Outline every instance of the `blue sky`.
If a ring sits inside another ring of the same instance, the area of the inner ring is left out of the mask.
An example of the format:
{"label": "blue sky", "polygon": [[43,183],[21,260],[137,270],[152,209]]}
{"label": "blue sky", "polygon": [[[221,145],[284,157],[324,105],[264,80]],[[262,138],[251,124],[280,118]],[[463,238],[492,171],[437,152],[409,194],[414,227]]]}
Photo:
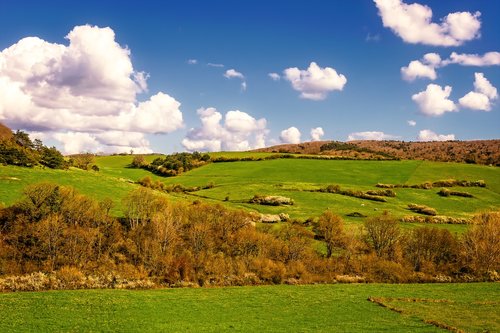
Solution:
{"label": "blue sky", "polygon": [[[136,152],[168,152],[190,150],[229,150],[246,149],[286,142],[311,141],[311,129],[316,129],[313,139],[345,141],[351,139],[446,140],[496,139],[500,137],[500,103],[495,88],[500,87],[500,2],[491,0],[459,1],[403,1],[397,0],[329,1],[87,1],[78,3],[65,1],[19,1],[3,0],[0,5],[0,109],[0,120],[13,128],[22,128],[69,153],[84,151],[120,152],[132,149]],[[433,18],[420,19],[430,11]]]}

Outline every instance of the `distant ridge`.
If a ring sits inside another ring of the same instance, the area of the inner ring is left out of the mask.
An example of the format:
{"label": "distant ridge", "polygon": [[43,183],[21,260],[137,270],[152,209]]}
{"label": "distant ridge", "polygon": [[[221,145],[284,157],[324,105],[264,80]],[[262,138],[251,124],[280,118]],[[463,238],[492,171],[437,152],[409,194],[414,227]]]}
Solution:
{"label": "distant ridge", "polygon": [[336,141],[322,141],[306,142],[298,144],[285,144],[253,150],[257,152],[266,152],[322,155],[350,158],[369,159],[407,159],[480,164],[500,166],[500,140],[497,139],[493,140],[459,141],[406,142],[404,141],[386,141],[364,140],[344,142]]}

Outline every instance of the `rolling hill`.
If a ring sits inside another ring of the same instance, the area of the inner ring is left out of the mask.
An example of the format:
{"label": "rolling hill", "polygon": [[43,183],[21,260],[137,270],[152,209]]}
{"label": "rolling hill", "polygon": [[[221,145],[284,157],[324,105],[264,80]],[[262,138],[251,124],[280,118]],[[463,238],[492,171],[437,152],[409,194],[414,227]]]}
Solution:
{"label": "rolling hill", "polygon": [[327,141],[306,142],[299,144],[285,144],[255,150],[258,152],[289,153],[298,154],[314,154],[332,156],[355,159],[396,159],[437,161],[446,162],[462,162],[474,164],[500,165],[500,140],[494,140],[426,142],[383,141],[366,140],[361,141],[351,141],[347,142]]}

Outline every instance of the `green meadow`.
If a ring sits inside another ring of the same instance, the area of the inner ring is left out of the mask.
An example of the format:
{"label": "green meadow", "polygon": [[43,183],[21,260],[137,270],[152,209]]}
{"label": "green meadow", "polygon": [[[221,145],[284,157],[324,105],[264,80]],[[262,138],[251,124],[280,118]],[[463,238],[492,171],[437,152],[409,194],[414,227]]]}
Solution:
{"label": "green meadow", "polygon": [[[133,156],[106,156],[95,159],[100,171],[84,171],[73,168],[69,170],[32,169],[7,166],[0,166],[0,202],[8,206],[21,197],[23,187],[34,182],[49,181],[72,186],[87,195],[100,199],[108,197],[114,200],[115,204],[113,211],[114,215],[121,215],[121,199],[130,191],[138,186],[134,182],[146,176],[170,184],[181,184],[185,186],[202,186],[212,183],[213,188],[187,193],[177,193],[168,195],[175,200],[181,199],[189,201],[200,200],[263,213],[288,213],[291,218],[302,219],[317,216],[327,209],[331,209],[345,218],[348,223],[360,222],[359,218],[346,217],[349,213],[357,212],[367,216],[377,215],[386,210],[399,217],[414,214],[406,209],[409,203],[422,204],[435,208],[440,215],[469,219],[474,213],[500,209],[500,168],[478,165],[421,161],[363,161],[341,160],[287,159],[211,163],[176,177],[159,177],[147,171],[128,167],[132,160]],[[387,202],[378,202],[328,193],[311,192],[331,184],[336,184],[345,190],[374,190],[377,183],[414,184],[445,179],[485,180],[487,188],[470,187],[457,189],[472,194],[473,198],[437,196],[438,188],[428,190],[404,188],[395,189],[397,197],[387,198]],[[247,203],[255,194],[284,196],[294,199],[294,206],[264,206]],[[213,153],[212,157],[264,157],[271,153],[246,153]],[[463,226],[446,226],[455,230],[461,230]],[[150,155],[145,157],[149,162],[158,155]]]}
{"label": "green meadow", "polygon": [[[439,326],[458,332],[500,332],[500,288],[498,283],[476,283],[471,284],[427,284],[405,285],[375,284],[350,284],[289,286],[283,285],[273,286],[218,288],[146,290],[142,291],[116,290],[82,290],[0,294],[0,332],[89,332],[104,331],[127,332],[321,332],[447,332]],[[381,301],[384,306],[368,301],[369,297]]]}
{"label": "green meadow", "polygon": [[[213,183],[214,188],[198,191],[189,196],[264,213],[287,213],[293,218],[305,219],[319,214],[327,209],[331,209],[352,222],[358,220],[345,216],[350,213],[357,212],[369,216],[375,215],[387,210],[397,216],[412,215],[406,208],[409,203],[423,204],[435,208],[439,215],[467,218],[476,212],[500,209],[500,169],[495,167],[462,164],[419,161],[355,161],[299,159],[276,159],[276,160],[215,163],[196,169],[176,177],[164,179],[164,183],[197,186]],[[473,194],[475,198],[451,197],[439,197],[437,188],[429,190],[404,188],[395,189],[397,196],[384,203],[327,193],[310,192],[331,184],[338,184],[342,189],[363,191],[376,189],[376,183],[415,184],[452,178],[471,180],[484,180],[487,184],[487,188],[463,188],[457,189]],[[295,205],[287,207],[260,206],[247,203],[255,194],[284,196],[294,199]]]}

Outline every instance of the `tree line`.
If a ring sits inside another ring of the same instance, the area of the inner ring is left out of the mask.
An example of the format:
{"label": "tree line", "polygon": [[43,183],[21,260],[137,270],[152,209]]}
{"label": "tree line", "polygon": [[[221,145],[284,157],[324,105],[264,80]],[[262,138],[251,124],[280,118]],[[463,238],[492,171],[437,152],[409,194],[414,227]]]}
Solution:
{"label": "tree line", "polygon": [[61,153],[54,147],[46,147],[41,140],[37,139],[32,141],[27,133],[19,130],[13,133],[9,129],[2,125],[2,131],[0,137],[0,164],[7,165],[13,165],[27,167],[32,167],[38,165],[55,169],[60,169],[68,166],[67,165]]}
{"label": "tree line", "polygon": [[291,221],[275,226],[254,223],[255,217],[252,213],[202,203],[170,202],[166,196],[141,186],[123,198],[123,217],[117,218],[109,215],[114,202],[110,199],[99,201],[81,194],[72,188],[49,183],[41,183],[25,187],[23,198],[12,206],[0,208],[0,290],[32,290],[22,285],[7,285],[7,280],[32,274],[54,274],[46,288],[69,287],[60,281],[79,278],[81,283],[68,286],[73,288],[112,287],[122,279],[148,281],[143,286],[215,286],[241,285],[352,282],[419,282],[499,280],[500,258],[500,213],[493,212],[477,215],[469,229],[461,235],[454,234],[445,229],[426,226],[405,230],[389,212],[367,219],[358,227],[345,227],[343,219],[330,210],[325,212],[308,225],[298,221]]}

